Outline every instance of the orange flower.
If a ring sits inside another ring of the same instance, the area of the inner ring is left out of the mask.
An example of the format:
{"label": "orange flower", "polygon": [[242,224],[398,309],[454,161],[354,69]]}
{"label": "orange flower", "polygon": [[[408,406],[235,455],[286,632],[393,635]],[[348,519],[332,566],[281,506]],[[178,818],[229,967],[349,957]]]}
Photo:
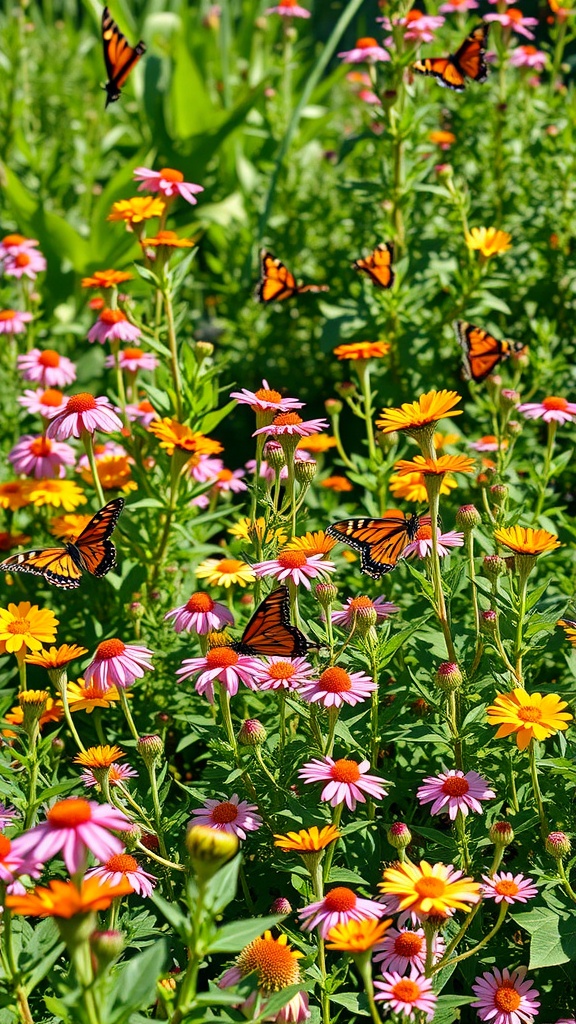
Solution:
{"label": "orange flower", "polygon": [[521,688],[516,688],[511,693],[498,695],[493,704],[487,708],[487,715],[490,725],[497,725],[496,738],[508,737],[515,732],[518,747],[521,751],[526,748],[532,739],[545,740],[559,731],[567,730],[569,722],[573,720],[573,716],[564,710],[567,706],[567,702],[562,700],[558,694],[529,693]]}
{"label": "orange flower", "polygon": [[[83,678],[79,678],[76,682],[69,681],[67,685],[67,693],[70,712],[85,710],[90,715],[95,708],[107,708],[121,699],[116,685],[103,692],[94,687],[86,685]],[[127,690],[126,695],[128,699],[132,699],[132,692]]]}
{"label": "orange flower", "polygon": [[388,433],[399,430],[416,431],[436,424],[440,419],[461,415],[463,410],[455,410],[454,406],[462,399],[456,392],[446,390],[438,391],[434,390],[420,396],[414,403],[405,403],[399,408],[386,409],[382,411],[382,419],[377,421],[377,425],[384,433]]}
{"label": "orange flower", "polygon": [[456,137],[452,132],[444,130],[436,130],[430,132],[428,136],[429,140],[435,145],[439,146],[443,149],[447,149],[456,142]]}
{"label": "orange flower", "polygon": [[53,646],[48,649],[42,648],[37,652],[30,654],[26,657],[26,663],[36,665],[48,669],[55,669],[63,667],[70,662],[79,658],[88,653],[87,649],[76,645],[64,644],[58,647]]}
{"label": "orange flower", "polygon": [[129,272],[110,269],[108,270],[98,271],[94,272],[93,276],[83,278],[81,283],[83,288],[99,288],[106,289],[115,287],[122,283],[132,279],[133,275]]}
{"label": "orange flower", "polygon": [[305,438],[301,438],[297,445],[297,450],[303,449],[312,454],[320,454],[328,450],[337,446],[336,438],[326,434],[320,433]]}
{"label": "orange flower", "polygon": [[[139,489],[137,484],[131,477],[131,459],[126,455],[107,455],[96,460],[97,475],[104,490],[121,490],[125,493]],[[86,467],[81,470],[81,477],[88,483],[93,484],[93,476],[90,468]]]}
{"label": "orange flower", "polygon": [[411,460],[400,460],[394,464],[394,468],[400,477],[407,474],[420,473],[424,476],[432,475],[441,476],[447,473],[467,473],[472,472],[474,465],[474,460],[468,456],[456,455],[443,455],[436,459],[425,458],[421,455],[417,455]]}
{"label": "orange flower", "polygon": [[192,240],[179,237],[174,231],[168,230],[159,230],[156,236],[143,239],[142,246],[177,248],[186,248],[193,247],[194,243]]}
{"label": "orange flower", "polygon": [[[39,719],[38,724],[41,729],[47,723],[60,721],[63,717],[63,707],[59,700],[48,697],[45,709]],[[16,705],[7,712],[4,717],[6,722],[13,726],[19,727],[23,725],[24,713],[23,709],[20,705]],[[16,736],[16,733],[10,729],[2,729],[2,735],[8,738]]]}
{"label": "orange flower", "polygon": [[161,217],[165,208],[165,203],[159,198],[152,196],[137,196],[132,198],[115,202],[107,219],[111,221],[125,221],[129,230],[133,230],[133,225],[155,217]]}
{"label": "orange flower", "polygon": [[[421,472],[410,473],[406,472],[402,474],[392,474],[389,480],[389,489],[395,498],[403,499],[421,504],[427,501],[427,493],[424,481],[425,475]],[[453,476],[447,473],[442,478],[440,494],[449,494],[451,490],[457,487],[457,483]]]}
{"label": "orange flower", "polygon": [[[306,555],[325,554],[329,552],[334,548],[338,541],[328,536],[323,530],[313,532],[308,532],[302,536],[292,538],[285,546],[282,550],[302,550]],[[283,553],[280,550],[279,554]]]}
{"label": "orange flower", "polygon": [[378,921],[366,919],[358,921],[351,920],[343,924],[337,925],[328,932],[328,939],[327,948],[354,953],[359,953],[368,951],[381,941],[386,931],[392,923],[392,918]]}
{"label": "orange flower", "polygon": [[519,526],[496,529],[494,535],[496,541],[516,553],[534,556],[552,551],[561,545],[557,536],[543,529],[526,528]]}
{"label": "orange flower", "polygon": [[166,450],[169,455],[173,455],[176,449],[189,454],[191,458],[195,456],[198,460],[201,455],[208,455],[217,454],[223,451],[223,446],[218,442],[192,430],[189,426],[179,423],[175,418],[163,418],[152,422],[147,429],[158,439],[162,448]]}
{"label": "orange flower", "polygon": [[76,763],[92,769],[105,768],[111,767],[113,763],[126,756],[124,751],[116,745],[112,746],[108,745],[93,746],[80,753],[72,760]]}
{"label": "orange flower", "polygon": [[396,897],[399,910],[411,909],[416,913],[445,915],[453,910],[469,910],[468,904],[477,904],[480,900],[480,885],[467,877],[459,877],[460,873],[455,871],[453,867],[438,863],[431,865],[423,859],[419,865],[407,861],[385,869],[379,888],[384,896],[389,895]]}
{"label": "orange flower", "polygon": [[489,258],[490,256],[508,251],[511,247],[511,235],[501,230],[492,227],[488,228],[482,227],[479,228],[475,227],[465,235],[466,244],[470,250],[479,250],[485,258]]}
{"label": "orange flower", "polygon": [[56,517],[52,520],[49,526],[50,533],[54,536],[65,540],[70,539],[75,540],[92,519],[92,514],[70,514]]}
{"label": "orange flower", "polygon": [[353,490],[353,486],[346,476],[334,475],[326,478],[320,482],[320,486],[338,493],[349,492]]}
{"label": "orange flower", "polygon": [[127,877],[115,886],[97,876],[82,880],[78,889],[72,881],[51,880],[46,887],[37,886],[34,890],[21,895],[8,895],[5,901],[6,905],[14,914],[45,918],[49,917],[69,919],[77,915],[108,909],[115,898],[132,894],[133,888]]}
{"label": "orange flower", "polygon": [[22,547],[30,542],[31,538],[30,536],[23,534],[11,534],[8,532],[0,531],[0,552],[7,552]]}
{"label": "orange flower", "polygon": [[390,350],[390,344],[382,341],[374,342],[364,341],[339,345],[332,351],[338,360],[351,360],[353,361],[384,357]]}
{"label": "orange flower", "polygon": [[0,508],[12,511],[16,511],[30,504],[30,493],[31,485],[30,481],[24,481],[16,480],[0,484]]}
{"label": "orange flower", "polygon": [[303,829],[298,832],[289,832],[285,834],[274,834],[275,845],[285,852],[296,852],[303,855],[316,853],[325,849],[340,837],[340,833],[335,825],[328,825],[319,830],[317,826],[313,826],[308,829]]}

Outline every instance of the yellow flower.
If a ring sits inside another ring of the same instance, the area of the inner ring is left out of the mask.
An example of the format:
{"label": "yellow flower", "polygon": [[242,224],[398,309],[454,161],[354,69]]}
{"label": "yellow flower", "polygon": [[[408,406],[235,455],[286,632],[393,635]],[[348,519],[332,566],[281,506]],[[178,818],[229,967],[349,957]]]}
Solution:
{"label": "yellow flower", "polygon": [[125,221],[128,229],[132,230],[133,225],[155,217],[159,217],[164,213],[165,205],[162,199],[152,196],[137,196],[132,198],[115,202],[107,219],[111,221]]}
{"label": "yellow flower", "polygon": [[536,556],[553,550],[560,546],[557,536],[542,529],[525,528],[520,526],[496,529],[494,535],[496,541],[516,553]]}
{"label": "yellow flower", "polygon": [[81,284],[83,288],[97,288],[106,289],[114,287],[131,279],[133,276],[130,272],[124,271],[118,271],[111,269],[100,271],[95,271],[92,276],[83,278]]}
{"label": "yellow flower", "polygon": [[65,540],[70,539],[75,540],[92,519],[92,514],[72,514],[54,517],[49,526],[50,533],[54,536]]}
{"label": "yellow flower", "polygon": [[286,542],[287,536],[282,527],[266,529],[266,523],[263,516],[257,518],[254,522],[252,530],[250,517],[244,517],[226,531],[237,539],[252,543],[254,542],[254,537],[257,537],[261,543],[270,543],[275,542],[280,545]]}
{"label": "yellow flower", "polygon": [[352,360],[352,361],[383,357],[390,351],[390,344],[382,341],[376,342],[372,342],[364,341],[339,345],[332,351],[338,360]]}
{"label": "yellow flower", "polygon": [[0,607],[0,643],[3,652],[12,653],[18,653],[23,647],[35,651],[39,651],[45,643],[50,643],[55,640],[58,621],[50,609],[40,609],[38,605],[33,605],[29,602],[21,602],[17,605],[10,603],[7,609]]}
{"label": "yellow flower", "polygon": [[[95,708],[107,708],[120,700],[120,693],[115,685],[103,693],[98,689],[85,683],[83,678],[79,678],[76,682],[69,681],[67,685],[67,694],[70,712],[85,710],[90,715]],[[126,696],[131,699],[132,691],[127,691]]]}
{"label": "yellow flower", "polygon": [[479,250],[484,257],[488,258],[493,255],[508,251],[511,247],[511,235],[501,230],[492,227],[488,228],[483,227],[479,228],[472,228],[470,232],[465,235],[466,244],[470,250]]}
{"label": "yellow flower", "polygon": [[353,490],[353,484],[349,481],[347,477],[339,475],[334,475],[326,478],[320,482],[320,486],[326,489],[339,493],[349,492]]}
{"label": "yellow flower", "polygon": [[12,511],[16,511],[30,504],[30,480],[23,481],[17,480],[0,484],[0,508]]}
{"label": "yellow flower", "polygon": [[521,750],[525,749],[532,739],[544,740],[558,732],[566,730],[573,717],[570,713],[562,711],[567,707],[567,702],[562,700],[558,694],[527,693],[523,688],[516,688],[511,693],[498,695],[493,704],[487,708],[487,714],[490,725],[499,725],[495,738],[501,738],[516,733],[517,746]]}
{"label": "yellow flower", "polygon": [[377,425],[384,433],[388,433],[399,430],[416,430],[436,424],[441,419],[462,414],[462,410],[455,410],[454,407],[462,398],[454,391],[443,390],[441,391],[431,391],[422,395],[414,403],[405,403],[399,408],[386,409],[382,411],[382,419],[377,421]]}
{"label": "yellow flower", "polygon": [[142,242],[143,246],[160,247],[164,246],[171,248],[187,248],[191,247],[195,244],[191,239],[181,238],[173,231],[169,230],[160,230],[155,237],[145,238]]}
{"label": "yellow flower", "polygon": [[327,948],[354,953],[359,953],[368,951],[381,941],[386,931],[392,923],[392,918],[378,921],[366,919],[358,921],[351,920],[346,923],[337,925],[329,930],[327,937]]}
{"label": "yellow flower", "polygon": [[300,439],[297,446],[297,450],[303,449],[312,454],[321,454],[328,450],[337,446],[336,437],[329,435],[321,433]]}
{"label": "yellow flower", "polygon": [[197,568],[195,574],[199,579],[206,579],[207,583],[217,586],[223,586],[227,588],[234,584],[238,584],[243,587],[255,580],[255,574],[251,567],[241,560],[230,558],[217,559],[213,558],[207,558]]}
{"label": "yellow flower", "polygon": [[385,869],[379,888],[384,895],[392,895],[398,898],[398,911],[409,909],[419,915],[432,913],[442,916],[452,910],[469,910],[467,904],[477,904],[480,899],[480,885],[467,877],[459,878],[451,865],[447,866],[441,863],[431,865],[423,859],[419,865],[407,862]]}
{"label": "yellow flower", "polygon": [[352,551],[346,549],[341,552],[341,555],[344,560],[349,563],[353,563],[358,560],[358,556]]}
{"label": "yellow flower", "polygon": [[433,442],[435,450],[438,451],[448,446],[454,445],[460,442],[461,438],[459,434],[453,433],[444,433],[436,431],[433,437]]}
{"label": "yellow flower", "polygon": [[[138,486],[131,476],[131,463],[128,455],[107,455],[96,460],[97,475],[104,490],[121,490],[126,493],[130,491],[137,490]],[[89,467],[84,467],[81,472],[82,477],[87,483],[93,484],[93,476]]]}
{"label": "yellow flower", "polygon": [[299,982],[300,976],[298,961],[304,954],[298,951],[294,951],[288,944],[287,936],[283,934],[273,939],[271,931],[265,931],[264,935],[248,944],[241,952],[236,961],[236,965],[244,977],[255,972],[259,989],[266,994],[272,993]]}
{"label": "yellow flower", "polygon": [[29,654],[26,658],[26,663],[36,665],[48,669],[55,669],[63,667],[70,662],[79,658],[88,653],[87,649],[76,645],[64,644],[58,647],[53,646],[48,649],[42,648],[35,653]]}
{"label": "yellow flower", "polygon": [[160,447],[166,450],[169,455],[173,455],[176,449],[189,454],[191,458],[195,457],[198,461],[199,456],[217,454],[223,451],[223,446],[218,442],[209,438],[172,418],[164,418],[153,421],[147,429],[159,440]]}
{"label": "yellow flower", "polygon": [[73,759],[75,763],[93,769],[104,768],[108,768],[119,759],[125,756],[125,752],[117,746],[105,745],[100,745],[87,748],[85,751],[81,752]]}
{"label": "yellow flower", "polygon": [[55,479],[40,479],[30,483],[29,500],[37,507],[49,506],[57,508],[61,507],[71,513],[77,506],[86,503],[86,498],[84,493],[75,482],[69,480]]}
{"label": "yellow flower", "polygon": [[447,473],[467,473],[472,472],[474,465],[474,460],[468,456],[458,455],[442,455],[435,459],[425,458],[421,455],[417,455],[411,460],[400,460],[393,465],[399,476],[419,472],[424,476],[433,475],[442,476]]}
{"label": "yellow flower", "polygon": [[[427,493],[424,481],[424,474],[420,472],[393,474],[389,480],[389,490],[395,498],[420,503],[427,502]],[[451,490],[457,487],[457,482],[454,477],[447,473],[442,478],[440,494],[449,494]]]}
{"label": "yellow flower", "polygon": [[[50,697],[48,697],[45,708],[39,719],[38,724],[41,729],[44,724],[61,720],[64,714],[61,702]],[[9,710],[4,717],[6,722],[18,727],[22,726],[24,718],[24,710],[22,706],[16,705]],[[2,729],[2,735],[8,738],[14,737],[16,734],[12,729]]]}
{"label": "yellow flower", "polygon": [[311,854],[324,850],[341,836],[336,826],[328,825],[319,830],[317,826],[313,826],[308,829],[303,829],[298,832],[289,832],[285,834],[274,834],[275,846],[286,852],[296,852],[302,855]]}
{"label": "yellow flower", "polygon": [[322,554],[326,554],[334,548],[338,541],[327,535],[323,530],[313,532],[308,532],[304,535],[299,537],[293,537],[287,544],[284,550],[298,550],[303,551],[307,555]]}

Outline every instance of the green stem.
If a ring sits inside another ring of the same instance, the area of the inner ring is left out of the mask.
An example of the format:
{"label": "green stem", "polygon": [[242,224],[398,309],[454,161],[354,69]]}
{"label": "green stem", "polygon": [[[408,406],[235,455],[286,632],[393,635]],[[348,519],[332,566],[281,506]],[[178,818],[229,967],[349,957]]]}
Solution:
{"label": "green stem", "polygon": [[456,817],[456,826],[458,834],[462,861],[462,866],[465,873],[469,875],[471,868],[466,824],[466,820],[459,810]]}
{"label": "green stem", "polygon": [[[450,626],[448,620],[442,581],[438,543],[438,523],[441,476],[425,476],[430,509],[432,550],[430,557],[435,610],[441,626],[445,641],[449,661],[457,664],[458,661],[451,634]],[[424,452],[425,456],[436,458],[432,448],[430,453]]]}
{"label": "green stem", "polygon": [[15,959],[12,938],[12,915],[9,909],[5,908],[3,912],[2,922],[3,928],[2,944],[5,954],[5,962],[10,978],[14,985],[18,1012],[22,1024],[34,1024],[29,1005],[26,991],[22,985],[16,981],[19,974]]}
{"label": "green stem", "polygon": [[234,753],[235,757],[237,756],[237,743],[232,722],[230,703],[230,694],[224,685],[219,682],[219,700],[222,719],[227,735],[228,741]]}
{"label": "green stem", "polygon": [[335,731],[339,714],[339,709],[336,707],[330,707],[328,710],[328,720],[329,724],[327,737],[324,752],[324,756],[331,757],[334,745]]}
{"label": "green stem", "polygon": [[[521,564],[519,575],[518,614],[516,633],[514,654],[515,660],[515,675],[520,685],[523,686],[522,663],[522,650],[523,630],[526,607],[528,578],[530,570]],[[526,557],[521,555],[519,559]]]}
{"label": "green stem", "polygon": [[363,983],[369,1006],[373,1024],[382,1024],[381,1018],[378,1012],[374,998],[374,989],[371,968],[371,960],[369,952],[368,955],[362,954],[354,956],[354,960]]}
{"label": "green stem", "polygon": [[550,831],[544,807],[539,782],[536,761],[536,751],[535,740],[531,740],[529,746],[529,761],[534,797],[540,821],[540,829],[542,837],[545,841]]}
{"label": "green stem", "polygon": [[373,413],[372,396],[370,378],[370,364],[368,360],[358,360],[356,364],[356,369],[360,383],[363,402],[363,417],[365,422],[368,447],[370,460],[374,467],[377,460],[377,454],[374,436],[374,429],[372,419]]}
{"label": "green stem", "polygon": [[[338,840],[337,840],[330,845],[324,861],[323,877],[324,881],[328,881],[335,850]],[[344,805],[342,802],[333,809],[332,824],[337,828],[339,827]]]}
{"label": "green stem", "polygon": [[106,501],[100,479],[97,470],[97,466],[94,451],[93,435],[87,430],[81,431],[81,439],[85,449],[89,464],[93,480],[94,487],[101,507],[105,505]]}
{"label": "green stem", "polygon": [[124,688],[119,686],[118,691],[120,698],[120,704],[131,734],[137,743],[140,737],[132,716],[129,706],[125,690]]}
{"label": "green stem", "polygon": [[479,950],[486,946],[497,933],[502,925],[506,916],[508,905],[506,902],[502,902],[500,906],[498,919],[494,926],[483,938],[478,944],[471,949],[449,960],[447,958],[447,954],[431,968],[429,976],[444,967],[450,968],[454,966],[458,963],[472,956],[477,954]]}
{"label": "green stem", "polygon": [[561,879],[564,890],[572,901],[576,904],[576,894],[572,888],[566,874],[562,859],[559,859],[557,863],[558,865],[558,872]]}
{"label": "green stem", "polygon": [[[67,680],[65,677],[60,688],[60,692],[64,716],[69,729],[78,747],[79,751],[85,752],[86,748],[85,748],[73,722],[69,706],[67,690]],[[99,741],[105,746],[105,740]]]}
{"label": "green stem", "polygon": [[19,691],[24,693],[27,689],[27,667],[24,658],[18,658],[19,686]]}
{"label": "green stem", "polygon": [[167,330],[170,353],[171,371],[174,386],[175,396],[175,405],[176,417],[181,423],[183,416],[182,381],[181,377],[178,356],[178,352],[171,294],[167,285],[162,291],[167,321]]}
{"label": "green stem", "polygon": [[147,764],[150,783],[154,812],[155,829],[158,839],[160,851],[163,858],[168,860],[168,853],[165,840],[162,819],[162,811],[160,803],[156,773],[156,768],[155,763]]}
{"label": "green stem", "polygon": [[37,723],[30,739],[29,761],[30,771],[27,806],[24,823],[24,830],[29,829],[34,823],[36,816],[36,807],[37,789],[39,766],[37,746],[38,728]]}
{"label": "green stem", "polygon": [[539,480],[539,486],[538,497],[536,507],[534,514],[533,521],[536,524],[542,511],[550,475],[554,446],[555,437],[558,424],[554,421],[548,422],[548,430],[547,445],[542,475]]}

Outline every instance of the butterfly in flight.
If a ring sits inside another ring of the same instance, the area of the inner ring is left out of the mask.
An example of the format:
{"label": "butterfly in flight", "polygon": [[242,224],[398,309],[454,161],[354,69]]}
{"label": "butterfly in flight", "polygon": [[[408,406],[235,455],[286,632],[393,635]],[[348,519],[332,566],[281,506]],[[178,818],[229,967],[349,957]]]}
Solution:
{"label": "butterfly in flight", "polygon": [[525,346],[520,342],[511,342],[497,339],[482,328],[463,321],[457,321],[455,325],[456,335],[463,351],[464,369],[464,379],[482,383],[502,361],[509,358],[511,354],[521,352]]}
{"label": "butterfly in flight", "polygon": [[565,630],[566,638],[571,642],[572,646],[576,646],[576,621],[568,619],[560,619],[556,624]]}
{"label": "butterfly in flight", "polygon": [[105,505],[90,521],[75,541],[66,543],[63,547],[40,548],[12,555],[0,563],[0,570],[25,572],[44,577],[49,584],[65,589],[74,589],[79,586],[83,571],[98,578],[105,575],[116,565],[116,550],[110,538],[124,506],[124,498],[116,498]]}
{"label": "butterfly in flight", "polygon": [[256,298],[263,303],[267,303],[289,299],[306,292],[324,292],[329,290],[328,285],[304,284],[298,284],[295,278],[282,261],[274,257],[270,252],[263,250],[261,254],[261,278],[256,293]]}
{"label": "butterfly in flight", "polygon": [[357,259],[352,265],[354,269],[367,275],[376,286],[386,289],[391,288],[395,278],[395,276],[391,266],[394,254],[393,245],[390,243],[382,243],[375,248],[369,256]]}
{"label": "butterfly in flight", "polygon": [[466,78],[481,83],[486,81],[488,74],[488,69],[485,59],[488,29],[488,24],[482,23],[476,27],[464,41],[455,53],[442,58],[425,58],[416,62],[412,66],[412,70],[422,74],[435,77],[440,85],[458,92],[464,91]]}
{"label": "butterfly in flight", "polygon": [[326,531],[329,536],[350,546],[361,553],[361,571],[377,579],[395,568],[405,549],[415,538],[420,527],[431,524],[430,515],[420,516],[413,514],[408,518],[401,512],[392,510],[384,513],[383,518],[359,518],[340,521],[329,526]]}
{"label": "butterfly in flight", "polygon": [[304,656],[307,652],[309,645],[305,637],[298,628],[290,623],[290,613],[289,592],[286,586],[281,586],[269,594],[257,608],[245,629],[241,639],[230,646],[238,653],[251,656],[263,655],[268,656],[291,657]]}
{"label": "butterfly in flight", "polygon": [[105,86],[107,95],[105,107],[121,98],[121,90],[127,79],[129,74],[146,50],[146,44],[140,40],[135,47],[131,47],[111,16],[108,7],[104,6],[102,14],[102,35],[104,58],[108,80]]}

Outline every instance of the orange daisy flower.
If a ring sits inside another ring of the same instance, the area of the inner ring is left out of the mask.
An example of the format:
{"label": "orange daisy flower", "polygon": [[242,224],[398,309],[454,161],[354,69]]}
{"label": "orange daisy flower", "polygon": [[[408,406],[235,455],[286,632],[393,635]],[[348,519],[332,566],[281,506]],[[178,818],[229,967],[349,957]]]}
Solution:
{"label": "orange daisy flower", "polygon": [[326,478],[320,482],[320,486],[326,489],[331,490],[337,493],[351,492],[353,490],[353,486],[346,476],[334,475]]}
{"label": "orange daisy flower", "polygon": [[188,425],[179,423],[175,418],[164,418],[153,421],[147,429],[160,441],[160,446],[167,451],[168,455],[172,456],[177,449],[199,459],[199,456],[217,454],[223,451],[223,446],[218,442],[205,436],[199,432],[192,430]]}
{"label": "orange daisy flower", "polygon": [[362,342],[350,343],[339,345],[332,351],[338,360],[349,360],[353,361],[384,357],[390,350],[390,344],[384,341],[374,342],[364,341]]}
{"label": "orange daisy flower", "polygon": [[5,901],[6,905],[14,914],[45,918],[49,917],[69,919],[77,915],[108,909],[115,898],[132,894],[133,888],[127,877],[114,886],[97,876],[82,880],[79,888],[71,881],[51,880],[46,887],[37,887],[30,892],[20,895],[8,895]]}
{"label": "orange daisy flower", "polygon": [[557,536],[543,529],[526,528],[519,526],[496,529],[494,535],[496,541],[516,553],[535,556],[554,550],[561,545]]}
{"label": "orange daisy flower", "polygon": [[133,225],[141,223],[146,220],[157,217],[161,217],[165,208],[165,203],[159,198],[152,196],[137,196],[129,199],[121,200],[114,203],[111,211],[106,220],[111,221],[125,221],[128,229],[133,231]]}
{"label": "orange daisy flower", "polygon": [[191,239],[181,238],[174,231],[168,230],[161,230],[157,232],[156,236],[143,239],[142,246],[177,248],[188,248],[193,247],[194,243]]}
{"label": "orange daisy flower", "polygon": [[461,415],[463,410],[457,410],[453,408],[461,401],[461,397],[456,392],[446,390],[438,391],[434,390],[420,396],[414,403],[405,403],[399,408],[392,408],[383,410],[381,419],[377,421],[377,426],[385,433],[402,430],[410,431],[417,431],[425,427],[435,426],[438,421],[445,418]]}
{"label": "orange daisy flower", "polygon": [[133,278],[132,273],[125,271],[110,270],[96,271],[92,276],[83,278],[81,284],[83,288],[98,288],[107,289],[115,287]]}
{"label": "orange daisy flower", "polygon": [[437,476],[443,476],[447,473],[471,473],[474,467],[474,460],[468,456],[458,455],[441,455],[436,459],[426,458],[421,455],[417,455],[411,460],[400,460],[393,466],[399,477],[409,474],[420,473],[424,476],[432,475]]}
{"label": "orange daisy flower", "polygon": [[303,449],[312,454],[321,454],[328,450],[337,446],[336,437],[321,433],[300,439],[297,445],[297,449]]}

